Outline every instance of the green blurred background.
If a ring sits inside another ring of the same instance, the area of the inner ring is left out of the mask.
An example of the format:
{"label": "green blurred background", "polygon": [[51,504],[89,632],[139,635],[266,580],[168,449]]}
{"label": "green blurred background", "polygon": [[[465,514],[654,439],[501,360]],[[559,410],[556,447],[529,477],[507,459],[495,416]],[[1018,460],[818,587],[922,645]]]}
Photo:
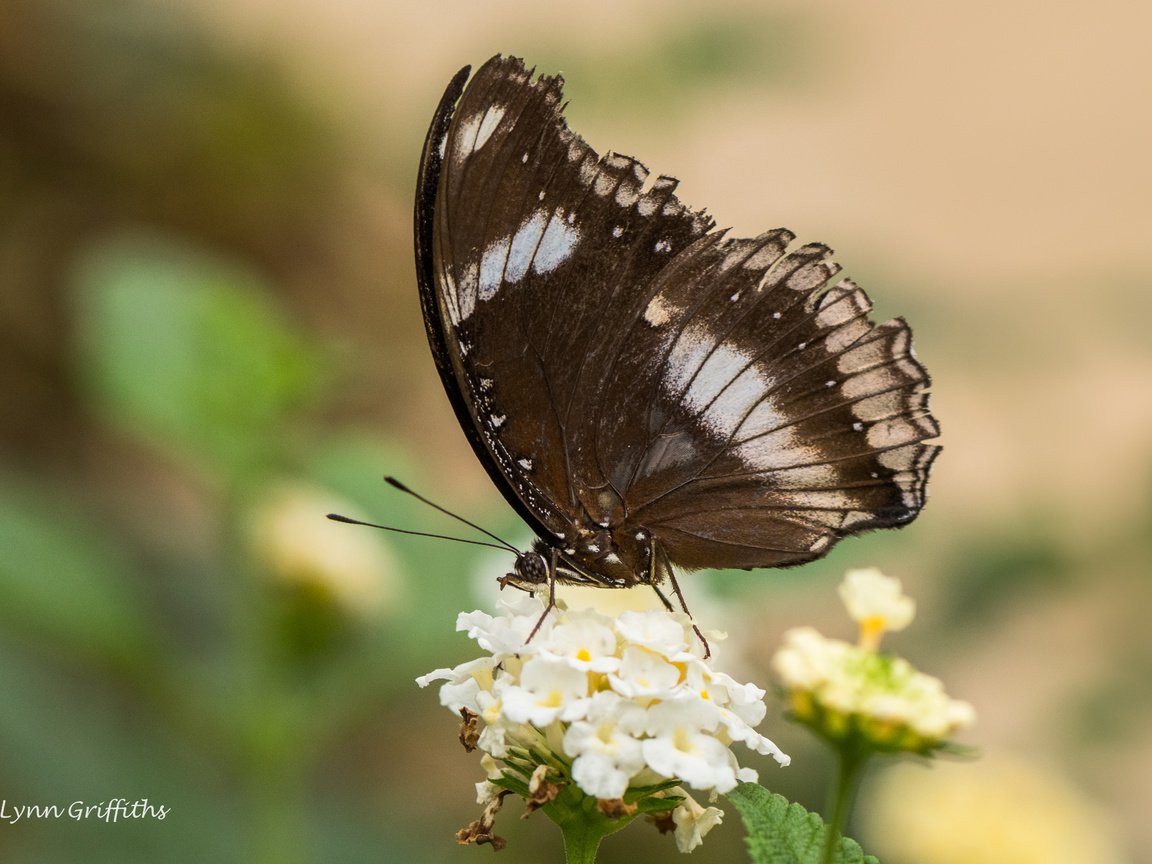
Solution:
{"label": "green blurred background", "polygon": [[[913,782],[939,782],[941,799],[901,785],[902,772],[875,772],[852,831],[887,861],[1052,861],[1003,838],[1072,830],[1096,840],[1084,862],[1152,861],[1152,338],[1152,57],[1145,48],[1152,12],[1140,4],[739,2],[440,3],[297,0],[6,0],[0,10],[0,797],[11,806],[144,799],[172,808],[165,821],[0,821],[0,861],[477,862],[494,853],[454,845],[453,832],[477,816],[472,785],[483,773],[455,741],[456,723],[412,678],[469,656],[454,613],[492,603],[492,577],[509,563],[459,547],[327,524],[329,508],[423,531],[451,526],[379,481],[386,472],[520,542],[526,538],[466,446],[436,378],[420,324],[411,251],[411,204],[418,154],[430,115],[451,73],[501,50],[566,76],[571,122],[598,150],[617,149],[682,179],[681,195],[745,236],[779,224],[831,244],[884,316],[906,315],[931,374],[946,447],[934,473],[930,506],[910,529],[847,541],[826,560],[789,573],[703,574],[683,580],[696,611],[732,633],[724,652],[746,678],[769,684],[768,661],[786,627],[807,624],[851,638],[833,588],[846,566],[881,566],[919,599],[918,621],[887,643],[976,705],[981,763],[953,768],[983,782],[968,798],[947,783],[953,771],[915,767]],[[763,728],[795,756],[785,771],[749,757],[768,787],[819,808],[830,765],[827,755],[780,719],[778,702]],[[560,860],[559,833],[510,804],[496,829],[512,841],[501,862]],[[604,862],[674,859],[672,841],[639,824],[604,843]],[[692,860],[741,860],[741,834],[733,811]],[[989,851],[948,859],[958,837],[986,839]],[[910,823],[937,833],[909,852]]]}

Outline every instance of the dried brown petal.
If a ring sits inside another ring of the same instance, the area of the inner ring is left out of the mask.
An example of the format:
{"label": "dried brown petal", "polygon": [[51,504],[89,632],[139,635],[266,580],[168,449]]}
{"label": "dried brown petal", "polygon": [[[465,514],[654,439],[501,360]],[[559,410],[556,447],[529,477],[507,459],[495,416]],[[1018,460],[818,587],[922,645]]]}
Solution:
{"label": "dried brown petal", "polygon": [[507,790],[503,790],[494,797],[485,807],[480,818],[457,832],[456,836],[457,842],[461,845],[475,844],[479,845],[488,844],[498,851],[504,848],[507,844],[506,839],[492,832],[496,815],[502,807],[504,797],[511,793]]}
{"label": "dried brown petal", "polygon": [[462,718],[462,722],[459,734],[459,739],[466,752],[471,752],[476,748],[479,736],[477,728],[477,720],[479,715],[465,707],[461,707],[459,712]]}
{"label": "dried brown petal", "polygon": [[647,820],[662,834],[666,834],[675,831],[676,827],[671,810],[655,812],[647,814]]}
{"label": "dried brown petal", "polygon": [[637,808],[637,804],[628,804],[622,799],[597,799],[597,807],[604,816],[614,819],[630,816],[636,812]]}
{"label": "dried brown petal", "polygon": [[546,779],[548,765],[541,764],[536,767],[529,781],[529,787],[530,795],[526,802],[526,810],[521,818],[527,818],[532,812],[543,807],[556,798],[562,789],[564,784],[551,782]]}

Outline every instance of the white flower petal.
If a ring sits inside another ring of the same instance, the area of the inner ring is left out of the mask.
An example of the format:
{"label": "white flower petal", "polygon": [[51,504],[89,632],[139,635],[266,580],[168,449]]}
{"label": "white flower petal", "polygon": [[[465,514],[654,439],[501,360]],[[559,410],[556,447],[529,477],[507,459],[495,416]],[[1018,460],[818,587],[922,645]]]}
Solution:
{"label": "white flower petal", "polygon": [[714,827],[722,822],[723,812],[715,807],[703,808],[693,799],[685,794],[684,801],[673,810],[672,817],[675,824],[675,836],[678,850],[682,853],[689,853],[701,844],[704,836]]}
{"label": "white flower petal", "polygon": [[721,793],[729,791],[736,786],[736,773],[731,753],[725,745],[710,735],[683,729],[672,734],[644,740],[642,744],[645,760],[652,769],[669,778],[677,778],[692,788],[701,789],[714,789]]}
{"label": "white flower petal", "polygon": [[496,798],[503,791],[502,788],[494,784],[488,780],[484,780],[475,784],[477,795],[477,803],[482,806],[486,805]]}
{"label": "white flower petal", "polygon": [[515,723],[528,723],[542,728],[563,715],[567,720],[583,714],[583,710],[574,710],[588,700],[588,673],[572,667],[564,661],[537,655],[527,660],[521,668],[519,685],[498,683],[497,690],[503,702],[503,715]]}
{"label": "white flower petal", "polygon": [[628,787],[631,776],[629,772],[617,767],[616,762],[604,754],[588,753],[578,756],[572,763],[572,780],[588,795],[602,799],[617,799],[622,798]]}
{"label": "white flower petal", "polygon": [[624,649],[620,667],[613,673],[608,674],[613,689],[624,696],[658,698],[669,696],[680,681],[681,670],[659,654],[640,646],[630,645]]}
{"label": "white flower petal", "polygon": [[838,590],[842,600],[852,618],[863,625],[867,622],[875,622],[873,626],[878,625],[880,630],[898,631],[904,629],[913,619],[915,611],[914,601],[903,593],[899,580],[886,576],[877,568],[848,570]]}
{"label": "white flower petal", "polygon": [[688,650],[689,638],[694,638],[684,616],[662,610],[626,611],[616,621],[616,630],[626,642],[647,648],[671,658]]}
{"label": "white flower petal", "polygon": [[620,664],[620,659],[616,656],[617,640],[609,619],[587,609],[585,614],[577,615],[569,613],[564,615],[562,620],[554,626],[547,642],[540,650],[546,655],[564,659],[577,668],[600,672],[614,671]]}

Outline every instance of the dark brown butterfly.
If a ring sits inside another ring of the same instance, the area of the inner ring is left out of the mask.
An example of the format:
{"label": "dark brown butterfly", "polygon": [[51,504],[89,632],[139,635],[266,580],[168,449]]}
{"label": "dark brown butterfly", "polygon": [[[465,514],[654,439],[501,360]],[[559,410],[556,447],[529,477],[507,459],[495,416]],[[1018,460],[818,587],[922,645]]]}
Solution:
{"label": "dark brown butterfly", "polygon": [[686,569],[790,566],[818,558],[845,535],[911,522],[923,505],[938,426],[928,412],[927,373],[911,352],[911,331],[901,318],[873,325],[868,296],[850,280],[831,281],[839,269],[823,244],[794,245],[791,232],[779,228],[750,239],[727,238],[704,212],[690,210],[675,197],[676,179],[650,174],[637,160],[610,152],[602,158],[565,124],[560,76],[536,78],[520,59],[496,56],[469,78],[468,66],[453,78],[436,111],[421,159],[415,213],[417,271],[426,329],[440,375],[463,430],[497,487],[539,538],[503,582],[531,591],[557,581],[617,588],[674,581],[672,564]]}

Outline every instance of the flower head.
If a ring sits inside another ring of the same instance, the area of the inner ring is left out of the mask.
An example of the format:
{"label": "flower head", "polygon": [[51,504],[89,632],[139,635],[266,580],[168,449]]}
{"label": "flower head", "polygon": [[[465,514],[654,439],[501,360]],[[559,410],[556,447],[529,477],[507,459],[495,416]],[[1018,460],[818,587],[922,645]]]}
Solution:
{"label": "flower head", "polygon": [[899,580],[885,575],[878,568],[850,569],[838,589],[840,596],[850,615],[860,626],[860,644],[874,650],[878,647],[880,636],[886,631],[898,631],[904,629],[913,619],[915,612],[915,602],[903,593]]}
{"label": "flower head", "polygon": [[901,593],[899,582],[872,570],[850,572],[839,590],[851,615],[861,623],[861,642],[856,645],[825,637],[812,628],[796,628],[785,633],[784,644],[772,660],[774,668],[788,690],[792,713],[797,719],[834,743],[854,742],[869,749],[929,753],[945,745],[954,732],[971,725],[976,717],[971,704],[948,697],[940,680],[919,672],[904,659],[877,652],[877,644],[883,629],[900,629],[908,624],[913,614],[912,601]]}
{"label": "flower head", "polygon": [[562,787],[596,800],[602,814],[632,819],[639,801],[648,800],[642,810],[672,812],[679,849],[689,852],[720,818],[720,810],[692,805],[677,784],[708,792],[728,792],[740,781],[756,780],[756,771],[740,767],[730,745],[737,741],[786,765],[790,759],[753,727],[765,717],[764,691],[712,669],[686,615],[661,611],[626,612],[614,620],[593,610],[572,610],[559,605],[546,618],[530,642],[526,640],[545,608],[531,596],[502,601],[503,612],[495,617],[477,611],[460,615],[456,626],[490,653],[451,669],[439,669],[417,680],[422,687],[439,680],[441,704],[467,718],[479,718],[485,728],[475,738],[487,770],[486,802],[497,788],[514,791],[532,801],[530,781]]}
{"label": "flower head", "polygon": [[350,531],[323,518],[324,512],[351,512],[354,507],[325,490],[303,484],[284,481],[269,490],[253,512],[249,526],[249,538],[254,553],[270,575],[283,587],[300,590],[315,600],[331,604],[354,615],[368,617],[395,609],[401,600],[401,577],[399,563],[389,554],[387,545],[364,531]]}

